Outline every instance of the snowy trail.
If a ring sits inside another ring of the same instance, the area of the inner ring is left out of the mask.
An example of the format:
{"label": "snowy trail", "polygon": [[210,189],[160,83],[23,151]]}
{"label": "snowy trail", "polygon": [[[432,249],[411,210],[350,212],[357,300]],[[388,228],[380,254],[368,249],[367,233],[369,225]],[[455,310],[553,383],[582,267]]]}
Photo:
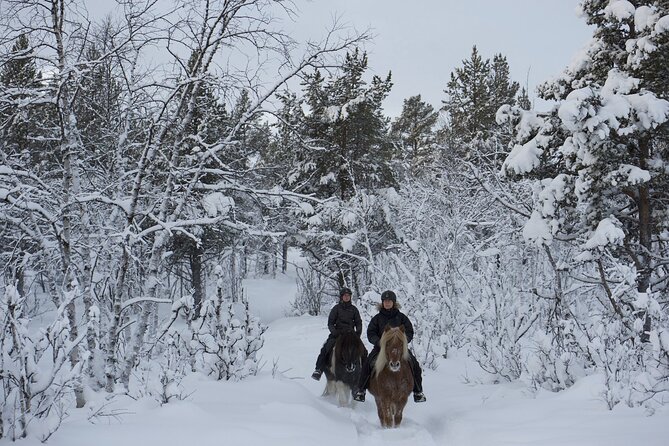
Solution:
{"label": "snowy trail", "polygon": [[358,435],[358,445],[365,446],[372,446],[393,445],[400,446],[404,445],[408,446],[421,445],[430,446],[439,444],[432,436],[427,428],[407,417],[403,420],[400,427],[393,429],[385,429],[381,427],[377,416],[374,402],[370,401],[363,410],[356,409],[356,413],[351,415],[351,418],[356,427]]}
{"label": "snowy trail", "polygon": [[425,370],[424,383],[428,402],[419,404],[409,401],[405,409],[402,425],[396,429],[384,429],[380,426],[373,397],[369,393],[366,403],[354,403],[353,407],[338,407],[334,401],[321,397],[325,381],[316,382],[310,378],[316,356],[327,335],[326,317],[304,317],[274,320],[266,334],[264,353],[274,355],[279,369],[309,394],[312,401],[304,404],[312,404],[326,415],[327,430],[336,430],[339,444],[353,444],[361,446],[384,445],[515,446],[520,444],[543,446],[628,446],[633,443],[648,446],[666,446],[669,435],[668,410],[650,417],[641,410],[622,407],[608,412],[600,395],[602,391],[600,377],[592,376],[584,378],[571,388],[559,393],[544,391],[533,394],[521,383],[475,384],[480,372],[469,360],[462,358],[442,360],[437,371]]}
{"label": "snowy trail", "polygon": [[[442,446],[628,446],[635,443],[650,446],[666,446],[669,436],[668,409],[649,417],[642,410],[620,407],[608,412],[601,396],[601,377],[593,376],[579,380],[572,388],[560,393],[543,391],[532,395],[521,383],[475,384],[479,369],[464,357],[441,359],[438,369],[424,371],[424,386],[428,401],[420,404],[409,401],[405,409],[402,425],[395,429],[383,429],[379,423],[373,398],[369,393],[366,403],[355,403],[350,407],[338,407],[334,399],[321,397],[326,380],[316,381],[310,378],[318,352],[327,336],[326,316],[283,317],[285,308],[294,292],[294,283],[289,276],[277,280],[255,280],[247,284],[252,305],[268,326],[263,347],[260,352],[262,368],[258,374],[238,382],[216,380],[200,374],[190,374],[181,382],[184,398],[161,406],[149,389],[141,389],[137,400],[120,394],[113,398],[102,392],[90,396],[90,407],[72,411],[47,444],[51,446],[182,446],[191,444],[199,446],[355,446]],[[0,438],[0,446],[41,446],[35,436],[16,443]],[[93,406],[100,409],[99,416],[92,416]]]}
{"label": "snowy trail", "polygon": [[429,429],[418,419],[411,417],[419,406],[410,399],[405,410],[402,425],[395,429],[384,429],[380,425],[373,396],[369,395],[365,403],[353,403],[352,407],[338,407],[333,399],[320,396],[325,386],[325,378],[317,382],[310,378],[315,360],[322,343],[327,338],[326,317],[305,317],[299,318],[281,319],[273,322],[266,334],[264,352],[282,352],[281,357],[277,358],[279,367],[286,377],[293,378],[310,392],[321,407],[329,407],[340,416],[346,417],[355,428],[357,434],[353,444],[361,446],[390,445],[423,445],[428,446],[442,444],[434,439]]}

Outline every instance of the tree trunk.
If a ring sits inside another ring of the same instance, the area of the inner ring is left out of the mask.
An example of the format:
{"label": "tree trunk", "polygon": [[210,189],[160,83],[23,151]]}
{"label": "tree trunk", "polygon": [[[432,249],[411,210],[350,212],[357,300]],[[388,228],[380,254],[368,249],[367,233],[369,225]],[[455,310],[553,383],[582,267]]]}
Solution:
{"label": "tree trunk", "polygon": [[[120,378],[122,384],[128,389],[130,376],[133,368],[138,361],[144,341],[148,326],[149,318],[154,307],[151,302],[147,302],[142,305],[142,308],[137,325],[133,334],[132,344],[131,344],[126,362]],[[167,238],[167,233],[161,230],[155,237],[148,268],[144,295],[150,298],[156,298],[160,282],[159,279],[159,274],[162,255]]]}
{"label": "tree trunk", "polygon": [[200,312],[204,294],[203,289],[202,266],[203,249],[200,245],[195,244],[192,249],[189,256],[193,290],[193,318],[196,319],[200,317]]}
{"label": "tree trunk", "polygon": [[[651,260],[652,220],[651,216],[652,212],[650,197],[648,187],[646,183],[642,183],[638,189],[639,236],[640,250],[638,257],[639,263],[639,269],[637,272],[637,289],[639,293],[649,293],[650,281],[652,270]],[[650,142],[648,137],[644,137],[639,144],[639,167],[642,169],[647,169],[647,161],[650,152],[649,148]],[[638,316],[644,320],[643,331],[640,337],[642,342],[646,342],[650,341],[651,320],[646,310],[638,312]]]}
{"label": "tree trunk", "polygon": [[288,259],[288,252],[289,246],[288,241],[284,239],[282,246],[282,260],[281,271],[284,275],[287,271]]}

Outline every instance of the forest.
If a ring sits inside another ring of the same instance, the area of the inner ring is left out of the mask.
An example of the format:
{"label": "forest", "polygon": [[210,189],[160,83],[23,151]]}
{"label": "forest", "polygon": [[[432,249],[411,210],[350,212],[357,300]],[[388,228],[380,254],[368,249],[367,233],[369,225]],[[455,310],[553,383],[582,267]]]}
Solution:
{"label": "forest", "polygon": [[[441,104],[429,104],[419,95],[406,98],[400,116],[385,116],[382,103],[393,87],[392,73],[373,76],[365,46],[373,37],[335,22],[320,41],[298,42],[282,31],[275,18],[294,14],[293,3],[282,0],[176,0],[170,10],[150,0],[118,0],[120,14],[93,21],[75,0],[0,0],[0,439],[25,437],[28,426],[85,405],[89,392],[132,393],[132,381],[148,362],[162,365],[159,378],[167,390],[179,363],[220,380],[242,380],[256,373],[265,327],[250,313],[241,280],[285,273],[290,249],[299,251],[309,264],[299,270],[298,292],[290,314],[321,314],[344,285],[362,299],[375,300],[383,290],[394,289],[417,324],[413,348],[424,368],[437,368],[437,359],[457,350],[466,352],[498,382],[523,379],[535,388],[561,392],[582,377],[598,371],[606,376],[606,405],[644,406],[649,411],[669,403],[669,0],[583,0],[581,9],[594,34],[585,52],[553,80],[530,92],[512,77],[505,54],[482,54],[475,45],[445,81]],[[551,104],[547,111],[533,108],[534,95]],[[188,330],[170,330],[180,320]],[[59,427],[51,421],[47,437]]]}

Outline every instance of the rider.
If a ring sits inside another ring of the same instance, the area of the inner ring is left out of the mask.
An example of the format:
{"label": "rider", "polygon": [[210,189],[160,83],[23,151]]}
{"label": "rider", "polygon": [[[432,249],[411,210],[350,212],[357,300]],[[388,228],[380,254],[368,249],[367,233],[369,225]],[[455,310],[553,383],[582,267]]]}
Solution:
{"label": "rider", "polygon": [[[407,341],[411,342],[414,332],[412,324],[408,317],[399,310],[400,306],[397,302],[396,294],[390,290],[386,290],[381,295],[381,304],[378,305],[379,312],[371,320],[368,326],[367,333],[368,339],[374,346],[363,365],[357,390],[353,393],[353,399],[360,402],[365,402],[365,391],[368,386],[372,367],[380,350],[380,339],[386,325],[394,327],[404,326]],[[417,360],[410,349],[409,352],[410,360],[414,382],[414,386],[413,390],[415,402],[425,402],[426,398],[423,392],[422,385],[422,370]]]}
{"label": "rider", "polygon": [[351,302],[352,293],[349,288],[345,287],[341,289],[339,294],[340,298],[339,302],[333,307],[329,314],[328,321],[329,336],[323,345],[317,359],[315,369],[311,376],[316,380],[320,380],[321,376],[326,365],[327,359],[334,346],[336,339],[339,334],[351,331],[360,336],[362,331],[362,322],[359,311]]}

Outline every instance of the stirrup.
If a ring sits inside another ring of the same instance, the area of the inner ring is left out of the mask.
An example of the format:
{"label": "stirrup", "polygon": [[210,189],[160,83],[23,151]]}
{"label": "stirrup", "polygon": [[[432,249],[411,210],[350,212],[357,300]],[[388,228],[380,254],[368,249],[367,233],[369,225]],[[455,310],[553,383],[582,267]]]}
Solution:
{"label": "stirrup", "polygon": [[311,377],[315,380],[319,381],[321,377],[323,372],[320,370],[316,369],[312,374]]}
{"label": "stirrup", "polygon": [[423,392],[415,392],[414,395],[414,402],[418,403],[427,401],[426,400],[426,398]]}
{"label": "stirrup", "polygon": [[353,400],[360,402],[365,402],[365,396],[366,394],[364,390],[359,390],[361,391],[354,392],[353,396]]}

